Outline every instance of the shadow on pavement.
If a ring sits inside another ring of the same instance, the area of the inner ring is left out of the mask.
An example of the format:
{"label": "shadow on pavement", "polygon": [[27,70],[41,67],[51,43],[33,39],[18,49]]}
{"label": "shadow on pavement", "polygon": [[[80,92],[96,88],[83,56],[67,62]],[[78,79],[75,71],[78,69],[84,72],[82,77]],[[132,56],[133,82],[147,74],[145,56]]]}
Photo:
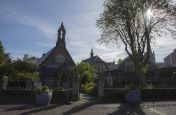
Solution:
{"label": "shadow on pavement", "polygon": [[3,110],[7,112],[8,111],[13,111],[18,110],[16,111],[20,110],[18,111],[25,111],[20,114],[21,115],[26,115],[30,114],[34,113],[32,114],[37,113],[43,111],[45,111],[53,109],[63,105],[64,104],[54,104],[56,105],[43,106],[29,105],[25,105],[13,107],[9,109]]}
{"label": "shadow on pavement", "polygon": [[98,104],[98,102],[88,102],[90,103],[85,103],[81,105],[74,107],[68,111],[63,113],[63,115],[68,115],[76,113],[86,109],[87,108],[93,105]]}
{"label": "shadow on pavement", "polygon": [[[110,115],[146,115],[140,107],[139,105],[127,104],[121,104],[115,111],[113,110],[115,112],[109,113],[106,114]],[[104,104],[102,103],[93,102],[89,103],[83,104],[82,105],[75,107],[68,111],[62,114],[67,115],[68,115],[76,113],[78,113],[83,110],[84,110],[89,107],[97,104]],[[105,107],[104,109],[106,109]],[[108,107],[107,109],[109,109]]]}
{"label": "shadow on pavement", "polygon": [[4,110],[5,112],[8,111],[21,110],[25,110],[39,107],[40,106],[36,106],[31,104],[32,105],[18,105],[14,107],[7,109]]}
{"label": "shadow on pavement", "polygon": [[121,104],[116,111],[113,112],[108,114],[109,115],[146,115],[142,109],[141,110],[140,105],[130,104]]}

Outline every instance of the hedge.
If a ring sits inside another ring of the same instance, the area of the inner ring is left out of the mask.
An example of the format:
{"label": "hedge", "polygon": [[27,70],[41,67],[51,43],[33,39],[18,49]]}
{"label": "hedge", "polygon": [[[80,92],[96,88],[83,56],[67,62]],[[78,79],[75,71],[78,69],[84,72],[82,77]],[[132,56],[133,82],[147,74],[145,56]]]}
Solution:
{"label": "hedge", "polygon": [[142,91],[141,89],[142,99],[144,101],[155,101],[170,100],[176,100],[176,89],[143,89]]}
{"label": "hedge", "polygon": [[34,98],[35,100],[34,95],[35,97],[35,92],[31,90],[2,90],[0,93],[0,104],[19,104],[30,103],[34,103]]}
{"label": "hedge", "polygon": [[[141,92],[142,101],[155,101],[170,100],[176,100],[176,89],[142,89]],[[125,95],[127,92],[128,91],[124,88],[120,88],[122,89],[105,89],[105,99],[106,101],[115,102],[124,102],[125,100]]]}

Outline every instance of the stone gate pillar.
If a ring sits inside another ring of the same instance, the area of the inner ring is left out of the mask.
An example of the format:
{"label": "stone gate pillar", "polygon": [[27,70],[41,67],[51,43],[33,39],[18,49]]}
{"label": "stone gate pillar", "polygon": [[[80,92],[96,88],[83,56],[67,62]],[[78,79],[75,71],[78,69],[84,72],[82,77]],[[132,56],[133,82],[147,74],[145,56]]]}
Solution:
{"label": "stone gate pillar", "polygon": [[103,97],[104,95],[105,84],[105,80],[104,76],[98,76],[98,95],[99,97]]}
{"label": "stone gate pillar", "polygon": [[78,101],[80,99],[79,94],[79,78],[80,76],[79,75],[75,75],[72,82],[72,100],[74,101]]}
{"label": "stone gate pillar", "polygon": [[2,85],[1,89],[6,90],[7,88],[8,80],[8,76],[3,76],[2,79]]}

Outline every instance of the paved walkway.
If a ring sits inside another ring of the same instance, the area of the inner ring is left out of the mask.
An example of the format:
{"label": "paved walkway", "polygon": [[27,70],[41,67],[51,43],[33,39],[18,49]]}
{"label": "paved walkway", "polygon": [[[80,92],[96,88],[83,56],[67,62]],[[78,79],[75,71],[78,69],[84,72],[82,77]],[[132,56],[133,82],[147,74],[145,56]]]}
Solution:
{"label": "paved walkway", "polygon": [[150,102],[142,103],[141,106],[127,104],[121,103],[111,104],[113,103],[99,103],[95,101],[94,97],[90,97],[86,95],[81,95],[82,99],[79,101],[71,104],[63,105],[55,105],[45,106],[41,107],[33,105],[0,105],[0,115],[46,115],[92,115],[176,115],[176,102],[170,101],[172,102],[160,102],[152,103]]}
{"label": "paved walkway", "polygon": [[160,107],[162,106],[154,107],[142,107],[135,105],[123,104],[98,104],[94,102],[90,103],[85,103],[80,101],[75,103],[67,105],[52,105],[43,107],[39,107],[32,105],[0,105],[0,115],[37,115],[72,115],[70,114],[77,115],[175,115],[176,113],[176,106],[172,106]]}
{"label": "paved walkway", "polygon": [[[72,115],[70,114],[77,115],[167,115],[176,115],[174,114],[176,111],[174,106],[172,109],[174,111],[170,111],[169,112],[170,108],[166,108],[164,109],[160,107],[161,108],[142,108],[138,106],[123,104],[104,104],[86,103],[82,103],[78,102],[70,105],[52,105],[45,107],[37,107],[33,105],[1,105],[0,108],[0,115],[37,115]],[[165,113],[167,110],[169,114]]]}

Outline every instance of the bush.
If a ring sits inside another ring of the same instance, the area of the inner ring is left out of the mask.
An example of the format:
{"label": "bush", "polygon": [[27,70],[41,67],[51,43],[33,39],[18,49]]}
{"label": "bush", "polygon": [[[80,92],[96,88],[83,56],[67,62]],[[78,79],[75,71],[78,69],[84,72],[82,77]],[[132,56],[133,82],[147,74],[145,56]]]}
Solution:
{"label": "bush", "polygon": [[39,79],[39,72],[18,72],[15,77],[17,78],[28,79],[32,80],[33,81],[38,81]]}
{"label": "bush", "polygon": [[126,85],[125,88],[127,91],[130,90],[139,90],[143,89],[144,86],[141,84],[136,85],[132,84],[128,84],[130,85]]}
{"label": "bush", "polygon": [[135,90],[139,88],[135,85],[131,84],[127,85],[125,87],[126,90]]}
{"label": "bush", "polygon": [[32,90],[2,90],[0,93],[1,94],[0,97],[0,104],[30,104],[34,103],[35,96],[35,92]]}
{"label": "bush", "polygon": [[33,81],[38,81],[39,79],[39,72],[37,72],[38,70],[38,65],[26,62],[19,60],[11,64],[10,63],[8,64],[0,65],[0,75],[3,76],[4,76],[4,75],[9,77],[9,79],[16,79],[20,78],[29,80],[29,79]]}
{"label": "bush", "polygon": [[50,91],[48,87],[49,86],[43,86],[42,88],[42,92],[46,93]]}
{"label": "bush", "polygon": [[[156,101],[171,100],[176,100],[176,90],[174,89],[141,89],[141,93],[142,101]],[[124,88],[120,88],[116,89],[115,88],[111,89],[105,89],[105,101],[116,102],[123,102],[124,100],[125,95],[127,91],[128,90]]]}
{"label": "bush", "polygon": [[81,85],[81,89],[80,87],[81,92],[93,95],[95,94],[95,88],[96,90],[95,83],[91,82],[88,83],[88,81],[85,85]]}
{"label": "bush", "polygon": [[141,92],[142,96],[142,100],[146,101],[151,100],[157,101],[164,100],[175,100],[176,98],[176,90],[174,89],[142,89]]}
{"label": "bush", "polygon": [[36,88],[35,91],[37,93],[46,93],[50,91],[49,87],[47,86],[43,86],[39,88]]}
{"label": "bush", "polygon": [[[2,90],[0,93],[1,94],[0,97],[0,104],[34,104],[35,102],[35,96],[37,88],[35,91],[35,92],[32,90]],[[67,102],[68,93],[65,91],[58,90],[54,90],[53,93],[51,103],[56,104],[62,104]],[[39,91],[41,91],[40,89]]]}

